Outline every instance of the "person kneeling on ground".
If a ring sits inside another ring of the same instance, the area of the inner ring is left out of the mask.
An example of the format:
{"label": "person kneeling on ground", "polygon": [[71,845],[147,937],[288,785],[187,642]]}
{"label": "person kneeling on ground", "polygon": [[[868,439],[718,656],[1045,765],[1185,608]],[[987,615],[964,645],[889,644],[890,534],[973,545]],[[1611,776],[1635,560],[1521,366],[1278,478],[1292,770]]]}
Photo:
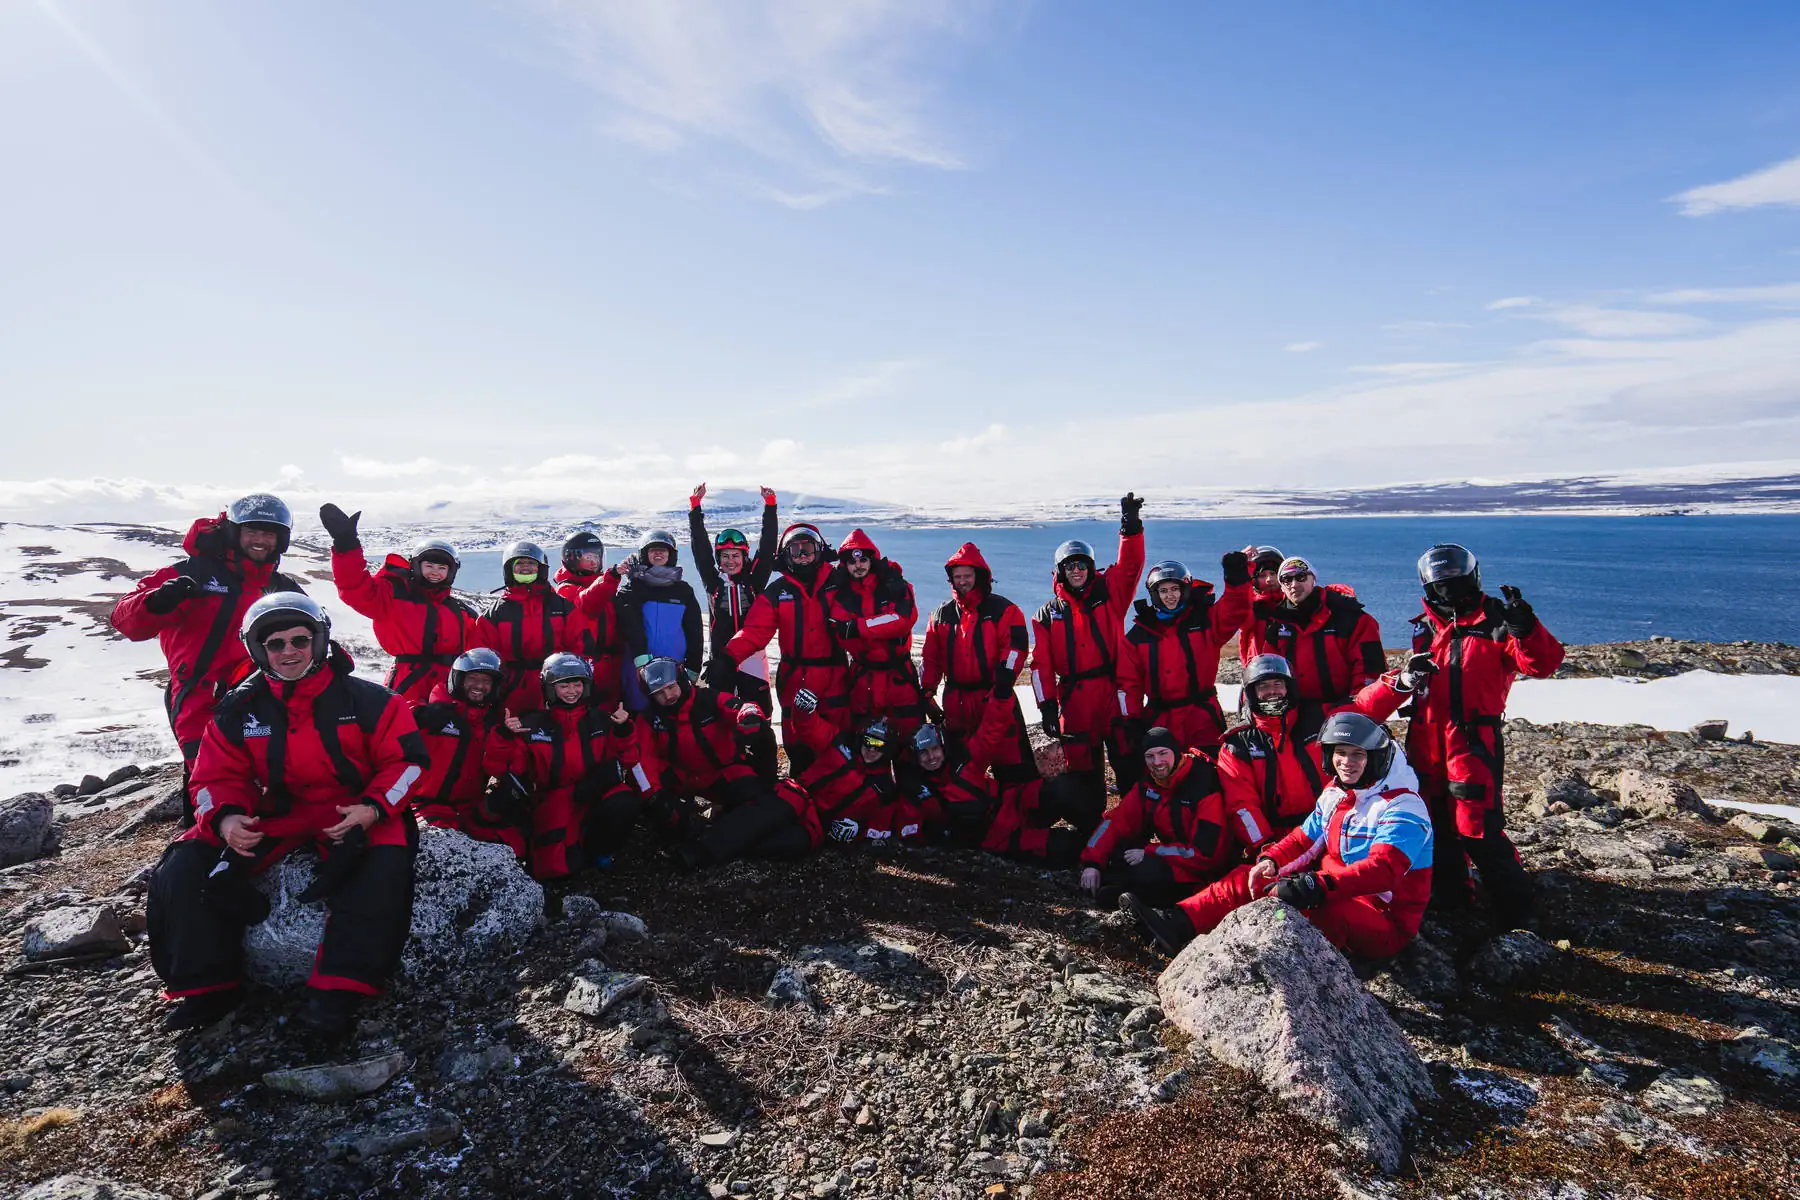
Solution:
{"label": "person kneeling on ground", "polygon": [[898,741],[885,718],[870,721],[847,738],[830,743],[798,780],[784,781],[780,789],[800,789],[810,800],[816,847],[824,837],[847,847],[859,845],[884,848],[923,839],[923,812],[910,796],[902,795],[892,769]]}
{"label": "person kneeling on ground", "polygon": [[251,879],[297,849],[317,848],[323,861],[302,900],[325,900],[328,917],[300,1020],[326,1037],[347,1034],[359,999],[376,993],[397,964],[410,928],[417,829],[406,805],[427,763],[427,750],[405,702],[382,686],[353,676],[350,657],[330,641],[330,620],[316,602],[299,593],[271,593],[248,608],[239,635],[258,672],[223,698],[203,736],[191,782],[195,823],[167,849],[153,875],[147,904],[152,966],[180,1005],[164,1022],[169,1030],[195,1028],[217,1020],[240,1001],[244,929],[268,916],[270,906]]}
{"label": "person kneeling on ground", "polygon": [[1253,866],[1241,867],[1173,908],[1156,908],[1153,901],[1129,892],[1119,897],[1120,908],[1134,915],[1167,953],[1174,954],[1200,933],[1210,932],[1233,910],[1269,892],[1302,912],[1335,945],[1349,954],[1378,959],[1394,956],[1416,936],[1431,893],[1433,834],[1430,816],[1417,791],[1417,778],[1385,728],[1362,714],[1342,712],[1329,717],[1319,738],[1335,773],[1306,822],[1263,851]]}
{"label": "person kneeling on ground", "polygon": [[1227,811],[1222,785],[1212,761],[1199,751],[1184,749],[1170,730],[1159,726],[1146,733],[1142,755],[1145,775],[1101,821],[1081,855],[1080,884],[1104,906],[1111,906],[1122,892],[1130,891],[1168,905],[1221,876],[1240,859],[1242,847],[1233,830],[1239,826]]}
{"label": "person kneeling on ground", "polygon": [[504,668],[497,651],[480,646],[457,657],[450,669],[448,684],[435,687],[428,702],[414,705],[413,712],[432,762],[415,790],[413,806],[419,817],[430,825],[458,830],[478,840],[508,845],[521,860],[527,858],[528,815],[518,803],[520,792],[507,778],[490,790],[489,779],[495,773],[505,776],[509,751],[504,734],[498,732],[505,715],[499,700]]}
{"label": "person kneeling on ground", "polygon": [[508,714],[501,728],[511,737],[491,761],[517,777],[530,797],[530,872],[539,880],[565,877],[586,861],[605,867],[628,839],[650,787],[649,775],[640,767],[632,716],[621,707],[610,714],[593,704],[592,668],[582,656],[567,652],[549,655],[539,670],[545,708],[519,716]]}

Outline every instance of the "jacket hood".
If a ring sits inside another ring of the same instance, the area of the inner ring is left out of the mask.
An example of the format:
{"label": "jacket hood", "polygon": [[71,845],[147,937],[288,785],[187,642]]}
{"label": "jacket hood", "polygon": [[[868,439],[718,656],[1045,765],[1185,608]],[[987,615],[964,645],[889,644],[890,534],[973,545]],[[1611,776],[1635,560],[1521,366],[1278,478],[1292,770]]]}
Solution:
{"label": "jacket hood", "polygon": [[854,550],[861,550],[868,554],[872,559],[880,559],[881,555],[875,543],[861,528],[855,528],[839,546],[840,556],[843,551]]}
{"label": "jacket hood", "polygon": [[991,591],[992,577],[991,571],[979,548],[973,542],[966,542],[946,561],[945,568],[947,579],[954,567],[967,566],[975,569],[977,578],[976,593],[986,593]]}
{"label": "jacket hood", "polygon": [[575,583],[581,585],[585,585],[594,581],[602,572],[587,572],[575,571],[565,566],[560,566],[553,576],[553,584]]}

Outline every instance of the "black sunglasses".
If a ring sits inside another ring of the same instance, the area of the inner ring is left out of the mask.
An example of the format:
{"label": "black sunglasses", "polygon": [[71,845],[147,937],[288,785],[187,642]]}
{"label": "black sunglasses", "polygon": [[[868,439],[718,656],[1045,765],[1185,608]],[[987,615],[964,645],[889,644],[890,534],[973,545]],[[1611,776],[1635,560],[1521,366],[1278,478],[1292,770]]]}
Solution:
{"label": "black sunglasses", "polygon": [[266,650],[275,653],[280,653],[290,647],[297,651],[307,651],[315,641],[311,634],[298,634],[288,638],[277,636],[266,639],[263,643]]}

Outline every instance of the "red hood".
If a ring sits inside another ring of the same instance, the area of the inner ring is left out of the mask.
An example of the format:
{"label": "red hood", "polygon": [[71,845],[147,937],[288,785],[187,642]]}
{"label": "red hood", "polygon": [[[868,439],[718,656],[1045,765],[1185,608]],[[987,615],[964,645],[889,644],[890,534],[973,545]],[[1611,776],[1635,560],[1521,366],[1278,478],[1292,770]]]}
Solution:
{"label": "red hood", "polygon": [[575,571],[566,566],[560,566],[553,577],[553,583],[557,585],[572,583],[583,587],[597,579],[602,572],[585,572]]}
{"label": "red hood", "polygon": [[973,542],[966,542],[946,561],[945,568],[947,579],[953,568],[960,566],[972,567],[976,572],[976,588],[968,595],[976,599],[969,600],[959,595],[957,599],[959,603],[973,603],[991,591],[992,581],[991,570],[979,549]]}
{"label": "red hood", "polygon": [[434,684],[429,695],[428,703],[455,703],[454,699],[449,692],[445,682],[440,681]]}
{"label": "red hood", "polygon": [[867,534],[861,528],[857,528],[840,544],[839,551],[860,550],[866,552],[873,560],[881,557],[877,546]]}
{"label": "red hood", "polygon": [[1330,583],[1321,585],[1325,590],[1332,591],[1342,594],[1352,599],[1356,598],[1356,593],[1352,585],[1337,583]]}

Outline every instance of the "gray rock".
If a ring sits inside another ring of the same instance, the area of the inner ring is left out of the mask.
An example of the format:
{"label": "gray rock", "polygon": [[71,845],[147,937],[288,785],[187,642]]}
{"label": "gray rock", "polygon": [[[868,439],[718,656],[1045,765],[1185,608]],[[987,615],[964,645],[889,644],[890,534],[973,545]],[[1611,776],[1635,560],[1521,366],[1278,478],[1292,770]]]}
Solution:
{"label": "gray rock", "polygon": [[340,1161],[355,1161],[447,1143],[462,1134],[462,1123],[455,1113],[421,1107],[389,1110],[380,1114],[370,1123],[347,1130],[332,1137],[327,1143],[328,1158]]}
{"label": "gray rock", "polygon": [[584,927],[592,923],[603,911],[599,903],[590,897],[582,894],[571,894],[563,896],[561,910],[563,920],[573,925]]}
{"label": "gray rock", "polygon": [[1721,1046],[1721,1058],[1728,1065],[1777,1083],[1792,1085],[1800,1082],[1800,1046],[1769,1034],[1762,1028],[1752,1026]]}
{"label": "gray rock", "polygon": [[1627,769],[1620,772],[1616,784],[1620,803],[1648,817],[1672,818],[1685,815],[1698,817],[1707,821],[1718,821],[1718,815],[1701,798],[1693,788],[1685,784],[1636,769]]}
{"label": "gray rock", "polygon": [[12,866],[39,858],[55,849],[57,840],[54,824],[54,801],[43,793],[24,793],[0,802],[0,867]]}
{"label": "gray rock", "polygon": [[1517,929],[1495,936],[1484,945],[1470,963],[1471,972],[1477,977],[1495,985],[1506,987],[1533,979],[1556,960],[1558,951],[1529,930]]}
{"label": "gray rock", "polygon": [[1081,974],[1068,981],[1069,994],[1075,1000],[1105,1009],[1126,1012],[1141,1007],[1156,1006],[1157,995],[1142,988],[1135,988],[1101,974]]}
{"label": "gray rock", "polygon": [[765,998],[767,1003],[774,1007],[801,1006],[812,1006],[812,997],[803,973],[796,966],[786,965],[777,970],[767,990]]}
{"label": "gray rock", "polygon": [[1460,983],[1454,959],[1433,941],[1420,937],[1415,939],[1387,964],[1383,973],[1389,982],[1410,997],[1430,1003],[1440,1003],[1456,997],[1460,991]]}
{"label": "gray rock", "polygon": [[187,807],[186,790],[178,783],[138,809],[113,832],[112,839],[125,840],[147,825],[176,821],[181,818]]}
{"label": "gray rock", "polygon": [[89,796],[99,793],[105,786],[105,780],[101,777],[90,773],[85,775],[77,786],[76,796]]}
{"label": "gray rock", "polygon": [[1650,666],[1648,657],[1639,651],[1628,647],[1621,647],[1616,650],[1614,656],[1615,664],[1619,669],[1631,671],[1641,671],[1646,669]]}
{"label": "gray rock", "polygon": [[116,769],[107,775],[103,781],[104,787],[111,788],[125,781],[135,779],[144,773],[136,764],[126,764]]}
{"label": "gray rock", "polygon": [[484,1048],[466,1047],[454,1047],[445,1051],[438,1060],[438,1074],[445,1083],[473,1083],[494,1074],[509,1072],[517,1066],[518,1059],[509,1046],[495,1043]]}
{"label": "gray rock", "polygon": [[168,1194],[139,1188],[98,1177],[64,1175],[42,1181],[23,1192],[18,1200],[170,1200]]}
{"label": "gray rock", "polygon": [[59,799],[65,799],[75,797],[79,790],[78,785],[69,783],[58,783],[52,788],[50,794]]}
{"label": "gray rock", "polygon": [[1689,731],[1692,736],[1701,741],[1721,741],[1725,739],[1729,728],[1729,721],[1721,718],[1705,719],[1692,726]]}
{"label": "gray rock", "polygon": [[1724,1107],[1725,1097],[1723,1091],[1715,1081],[1703,1075],[1670,1069],[1659,1076],[1644,1090],[1640,1097],[1645,1106],[1668,1115],[1696,1117],[1709,1115]]}
{"label": "gray rock", "polygon": [[640,993],[648,986],[649,980],[644,976],[608,970],[591,960],[582,964],[563,1002],[564,1009],[593,1018],[599,1018],[620,1001]]}
{"label": "gray rock", "polygon": [[1779,833],[1768,823],[1750,812],[1739,812],[1731,816],[1727,824],[1753,841],[1760,843],[1771,843],[1779,840]]}
{"label": "gray rock", "polygon": [[[1153,1031],[1165,1021],[1165,1015],[1162,1009],[1155,1005],[1143,1005],[1131,1009],[1122,1020],[1120,1027],[1120,1037],[1128,1039],[1137,1033]],[[1024,1134],[1020,1136],[1036,1136]]]}
{"label": "gray rock", "polygon": [[1417,1116],[1417,1103],[1435,1095],[1428,1070],[1381,1004],[1365,990],[1343,956],[1303,916],[1281,902],[1268,897],[1232,912],[1215,930],[1188,945],[1157,981],[1168,1019],[1199,1041],[1212,1056],[1251,1075],[1294,1110],[1330,1129],[1389,1173],[1400,1163],[1406,1126]]}
{"label": "gray rock", "polygon": [[326,1064],[267,1072],[263,1076],[263,1084],[275,1090],[317,1101],[334,1101],[354,1098],[376,1092],[407,1068],[407,1060],[404,1054],[397,1053],[340,1064]]}
{"label": "gray rock", "polygon": [[134,947],[124,932],[119,917],[110,907],[85,905],[60,907],[38,915],[26,924],[23,939],[23,950],[26,960],[35,961],[103,953],[125,953]]}
{"label": "gray rock", "polygon": [[1654,865],[1650,857],[1642,851],[1631,845],[1612,836],[1590,836],[1576,838],[1571,846],[1583,860],[1598,869],[1651,872]]}
{"label": "gray rock", "polygon": [[1578,810],[1589,808],[1600,802],[1600,797],[1581,775],[1570,773],[1562,773],[1546,777],[1543,790],[1543,804],[1546,809],[1552,804],[1559,803],[1567,805],[1569,809]]}
{"label": "gray rock", "polygon": [[[476,841],[457,831],[426,825],[420,832],[410,936],[402,956],[402,970],[415,975],[431,969],[504,957],[523,945],[543,917],[544,894],[504,845]],[[257,981],[276,987],[298,986],[310,974],[325,920],[324,904],[299,904],[294,898],[312,881],[316,859],[294,854],[266,873],[258,884],[271,899],[271,918],[247,930],[244,944],[248,974]]]}
{"label": "gray rock", "polygon": [[650,932],[646,924],[638,917],[630,913],[609,911],[600,911],[594,917],[591,923],[605,930],[610,938],[620,940],[647,940],[650,936]]}

